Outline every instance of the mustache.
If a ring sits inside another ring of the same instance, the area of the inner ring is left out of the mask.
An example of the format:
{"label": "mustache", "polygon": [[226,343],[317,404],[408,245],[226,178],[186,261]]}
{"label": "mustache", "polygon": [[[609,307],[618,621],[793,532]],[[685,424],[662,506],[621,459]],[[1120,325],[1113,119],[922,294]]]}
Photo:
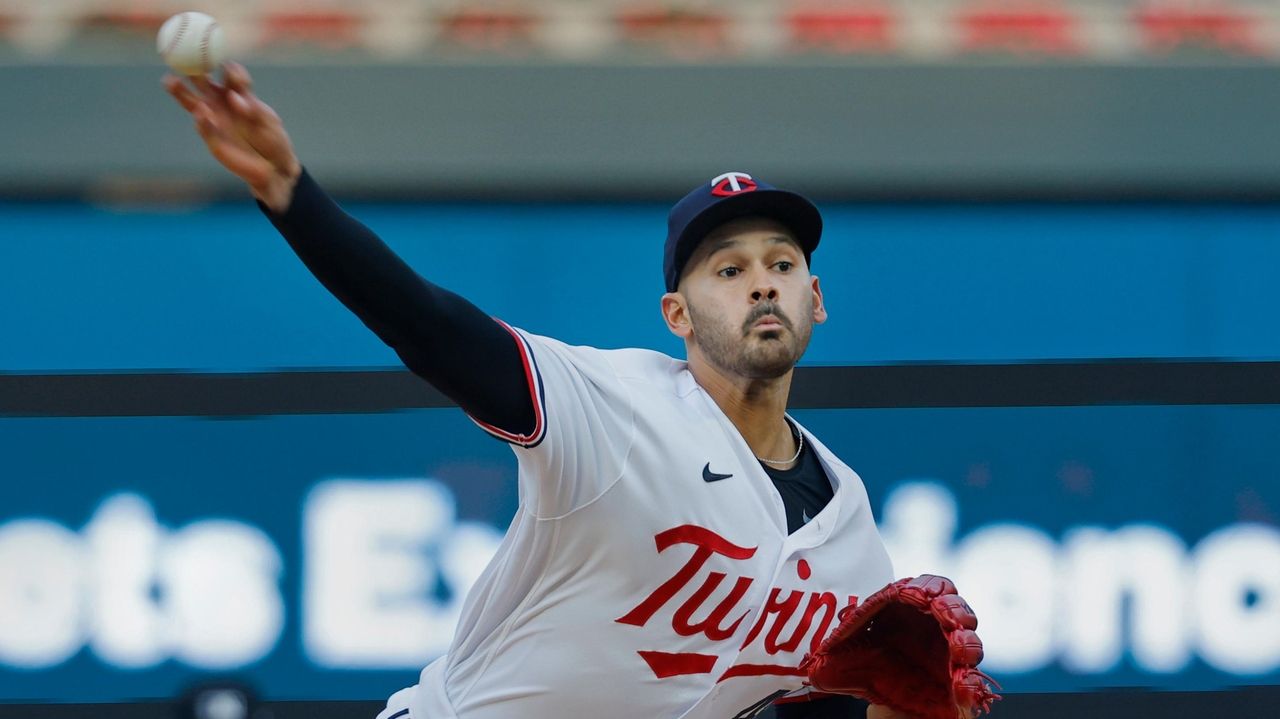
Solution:
{"label": "mustache", "polygon": [[768,315],[772,315],[776,317],[783,326],[789,330],[793,330],[792,322],[780,308],[774,302],[762,302],[753,309],[748,315],[743,325],[743,331],[744,335],[749,333],[753,325],[762,318]]}

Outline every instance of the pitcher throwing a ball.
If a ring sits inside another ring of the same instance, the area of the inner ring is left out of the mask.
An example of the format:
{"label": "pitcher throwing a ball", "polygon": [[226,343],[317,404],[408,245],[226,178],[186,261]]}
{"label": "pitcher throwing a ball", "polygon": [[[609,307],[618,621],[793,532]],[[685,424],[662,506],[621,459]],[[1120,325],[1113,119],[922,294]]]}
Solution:
{"label": "pitcher throwing a ball", "polygon": [[230,63],[222,81],[166,77],[166,88],[191,115],[212,156],[248,184],[262,210],[320,282],[393,348],[409,369],[453,399],[484,431],[510,444],[519,462],[520,505],[499,551],[469,593],[450,650],[423,670],[418,684],[393,695],[380,719],[736,718],[757,716],[776,703],[782,717],[967,717],[987,709],[995,696],[977,665],[982,658],[973,614],[946,579],[927,576],[895,582],[861,479],[785,411],[794,367],[826,312],[818,279],[809,268],[823,228],[819,212],[808,200],[740,171],[719,172],[672,207],[663,256],[662,316],[669,330],[686,342],[686,362],[647,350],[574,347],[503,323],[414,272],[369,230],[342,211],[303,168],[276,113],[255,95],[246,69]]}

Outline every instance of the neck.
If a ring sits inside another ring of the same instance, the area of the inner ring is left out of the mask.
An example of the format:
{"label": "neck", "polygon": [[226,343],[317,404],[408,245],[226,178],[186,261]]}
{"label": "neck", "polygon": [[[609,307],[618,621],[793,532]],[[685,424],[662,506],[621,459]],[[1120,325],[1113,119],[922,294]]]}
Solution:
{"label": "neck", "polygon": [[[784,375],[770,379],[747,378],[730,374],[705,361],[694,361],[692,357],[688,366],[695,379],[735,426],[757,458],[788,458],[797,451],[797,441],[784,417],[793,373],[790,369]],[[786,468],[787,465],[770,464],[771,468]]]}

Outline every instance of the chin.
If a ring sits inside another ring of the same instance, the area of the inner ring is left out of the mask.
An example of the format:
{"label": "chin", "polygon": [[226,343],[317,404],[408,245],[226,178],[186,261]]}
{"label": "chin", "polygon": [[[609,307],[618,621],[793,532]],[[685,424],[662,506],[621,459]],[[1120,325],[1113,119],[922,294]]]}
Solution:
{"label": "chin", "polygon": [[750,377],[754,379],[774,379],[782,376],[793,369],[799,358],[789,351],[767,352],[742,357],[740,363],[744,376]]}
{"label": "chin", "polygon": [[784,376],[794,368],[794,364],[784,366],[755,368],[744,375],[749,378],[755,380],[773,380]]}

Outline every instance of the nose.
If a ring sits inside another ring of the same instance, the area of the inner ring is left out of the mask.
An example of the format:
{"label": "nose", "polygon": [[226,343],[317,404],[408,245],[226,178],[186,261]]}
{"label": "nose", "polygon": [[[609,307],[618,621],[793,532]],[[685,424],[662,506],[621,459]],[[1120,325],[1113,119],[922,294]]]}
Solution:
{"label": "nose", "polygon": [[753,303],[757,303],[763,300],[777,301],[778,297],[778,291],[773,282],[771,277],[768,272],[757,272],[754,281],[754,288],[751,295]]}
{"label": "nose", "polygon": [[771,287],[755,289],[752,294],[752,301],[757,302],[766,299],[773,301],[776,301],[778,296],[776,289]]}

